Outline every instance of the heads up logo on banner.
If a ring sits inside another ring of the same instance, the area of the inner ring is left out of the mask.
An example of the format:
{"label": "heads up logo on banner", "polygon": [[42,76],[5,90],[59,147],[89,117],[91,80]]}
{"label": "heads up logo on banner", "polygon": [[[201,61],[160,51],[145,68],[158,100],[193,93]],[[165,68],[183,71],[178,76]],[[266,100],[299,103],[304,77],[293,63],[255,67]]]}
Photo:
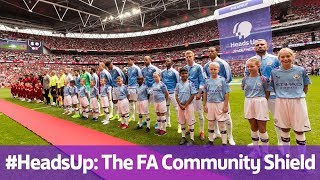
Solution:
{"label": "heads up logo on banner", "polygon": [[32,53],[43,53],[43,46],[41,41],[32,40],[28,40],[27,42],[28,44],[27,48],[27,52]]}
{"label": "heads up logo on banner", "polygon": [[259,39],[265,39],[269,46],[269,50],[272,50],[272,36],[271,32],[270,11],[270,2],[267,0],[250,0],[242,2],[236,4],[219,9],[215,11],[215,15],[218,20],[218,26],[220,37],[220,47],[222,55],[220,56],[224,59],[229,60],[241,60],[246,59],[255,55],[254,48],[255,41]]}

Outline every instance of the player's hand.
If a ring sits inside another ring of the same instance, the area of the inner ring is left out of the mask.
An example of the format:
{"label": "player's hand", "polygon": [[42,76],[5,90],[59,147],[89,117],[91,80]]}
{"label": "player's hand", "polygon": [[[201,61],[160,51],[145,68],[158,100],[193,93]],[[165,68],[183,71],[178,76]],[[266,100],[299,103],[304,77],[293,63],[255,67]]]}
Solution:
{"label": "player's hand", "polygon": [[208,108],[206,104],[204,107],[204,112],[207,113],[208,113]]}
{"label": "player's hand", "polygon": [[196,100],[200,100],[201,98],[201,93],[198,93],[196,96]]}
{"label": "player's hand", "polygon": [[223,113],[227,113],[228,111],[228,106],[224,106],[223,109]]}

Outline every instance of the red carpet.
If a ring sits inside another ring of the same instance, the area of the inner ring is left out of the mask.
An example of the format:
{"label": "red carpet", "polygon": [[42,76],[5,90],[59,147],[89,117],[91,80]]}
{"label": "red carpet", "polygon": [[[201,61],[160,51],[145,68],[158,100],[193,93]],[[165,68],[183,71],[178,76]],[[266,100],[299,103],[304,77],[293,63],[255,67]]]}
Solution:
{"label": "red carpet", "polygon": [[132,143],[91,129],[74,123],[39,112],[26,108],[4,100],[0,99],[0,112],[1,112],[19,123],[43,138],[50,143],[54,145],[136,145]]}

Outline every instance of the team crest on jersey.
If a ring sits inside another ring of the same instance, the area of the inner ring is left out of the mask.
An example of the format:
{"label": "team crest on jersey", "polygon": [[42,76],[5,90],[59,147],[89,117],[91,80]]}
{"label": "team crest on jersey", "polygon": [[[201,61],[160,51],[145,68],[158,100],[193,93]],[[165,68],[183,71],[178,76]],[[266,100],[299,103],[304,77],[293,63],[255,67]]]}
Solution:
{"label": "team crest on jersey", "polygon": [[169,76],[172,76],[173,74],[170,70],[168,73]]}
{"label": "team crest on jersey", "polygon": [[219,84],[216,86],[221,87],[222,87],[222,84]]}
{"label": "team crest on jersey", "polygon": [[193,68],[192,71],[196,72],[198,70],[195,68]]}
{"label": "team crest on jersey", "polygon": [[263,83],[259,82],[258,81],[257,86],[262,86],[262,84]]}
{"label": "team crest on jersey", "polygon": [[299,79],[300,77],[300,75],[298,74],[296,74],[292,77],[295,79]]}
{"label": "team crest on jersey", "polygon": [[272,61],[267,61],[267,65],[269,66],[272,65]]}

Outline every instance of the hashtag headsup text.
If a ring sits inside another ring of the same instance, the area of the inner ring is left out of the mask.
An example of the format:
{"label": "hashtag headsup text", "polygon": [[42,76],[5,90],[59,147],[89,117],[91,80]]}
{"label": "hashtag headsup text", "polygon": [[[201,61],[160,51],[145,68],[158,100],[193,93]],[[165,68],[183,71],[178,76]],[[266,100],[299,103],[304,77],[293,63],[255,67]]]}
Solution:
{"label": "hashtag headsup text", "polygon": [[[240,153],[237,158],[221,158],[223,159],[215,158],[185,158],[187,159],[176,158],[171,154],[165,154],[160,158],[154,155],[138,154],[135,159],[119,157],[115,154],[102,154],[99,158],[84,158],[81,154],[64,157],[60,154],[57,154],[53,159],[32,157],[29,155],[24,155],[19,154],[15,155],[8,155],[6,159],[6,169],[11,170],[78,170],[85,174],[92,170],[97,170],[100,168],[103,170],[158,170],[160,169],[167,170],[238,170],[251,171],[252,174],[259,174],[262,169],[267,170],[316,170],[316,155],[312,154],[310,157],[306,157],[302,154],[300,157],[294,158],[288,154],[284,157],[276,154],[267,154],[264,158],[258,159],[251,158]],[[97,163],[101,160],[100,164]],[[102,167],[98,167],[99,164]]]}

